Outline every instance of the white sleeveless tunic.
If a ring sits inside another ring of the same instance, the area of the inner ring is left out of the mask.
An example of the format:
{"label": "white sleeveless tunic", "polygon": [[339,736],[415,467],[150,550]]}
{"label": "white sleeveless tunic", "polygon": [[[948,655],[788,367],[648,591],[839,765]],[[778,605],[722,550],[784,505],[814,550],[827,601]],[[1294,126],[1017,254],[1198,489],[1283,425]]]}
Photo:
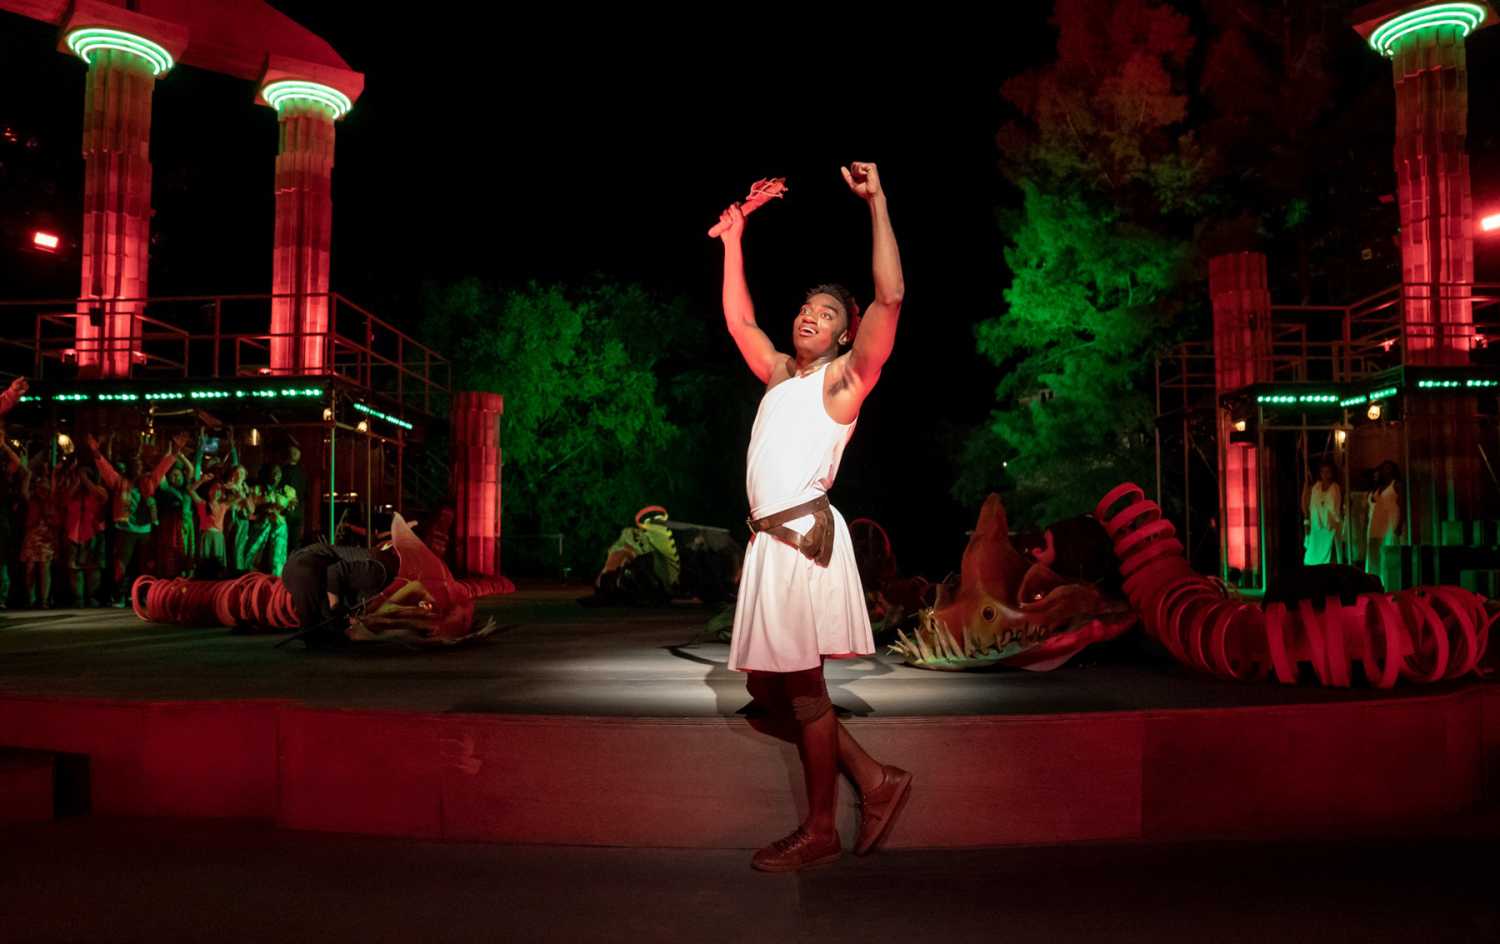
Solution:
{"label": "white sleeveless tunic", "polygon": [[[754,535],[745,555],[730,646],[729,669],[792,672],[817,667],[823,657],[846,658],[874,654],[873,637],[847,524],[837,510],[832,508],[835,530],[832,558],[825,569],[800,551],[765,534]],[[834,481],[842,454],[856,424],[839,424],[829,416],[823,402],[824,365],[807,375],[783,380],[764,394],[752,431],[747,458],[746,486],[752,517],[761,518],[824,495]],[[814,525],[810,514],[784,525],[801,535]]]}

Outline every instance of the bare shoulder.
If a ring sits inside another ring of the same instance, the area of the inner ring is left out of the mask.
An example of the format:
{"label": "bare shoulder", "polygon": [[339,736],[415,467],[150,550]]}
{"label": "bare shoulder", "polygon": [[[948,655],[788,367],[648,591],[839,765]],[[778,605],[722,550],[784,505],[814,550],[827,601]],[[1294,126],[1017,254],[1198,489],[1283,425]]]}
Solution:
{"label": "bare shoulder", "polygon": [[770,374],[767,380],[767,390],[773,388],[796,374],[795,364],[791,355],[776,352],[773,359]]}

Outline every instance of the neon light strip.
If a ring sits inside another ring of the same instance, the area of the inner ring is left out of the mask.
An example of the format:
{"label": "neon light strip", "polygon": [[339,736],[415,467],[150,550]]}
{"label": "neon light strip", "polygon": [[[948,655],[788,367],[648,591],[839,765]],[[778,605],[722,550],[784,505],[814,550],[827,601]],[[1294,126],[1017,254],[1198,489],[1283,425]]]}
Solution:
{"label": "neon light strip", "polygon": [[375,417],[390,423],[406,430],[411,430],[414,428],[411,423],[385,413],[376,410],[358,402],[355,402],[351,404],[355,410]]}
{"label": "neon light strip", "polygon": [[1368,395],[1368,400],[1372,402],[1383,399],[1390,396],[1394,396],[1398,391],[1398,387],[1392,386],[1374,391]]}
{"label": "neon light strip", "polygon": [[47,399],[59,402],[101,402],[151,400],[209,400],[233,398],[265,398],[306,399],[323,397],[323,388],[270,388],[249,390],[195,389],[184,391],[156,391],[140,394],[129,392],[107,392],[95,393],[77,392],[59,393],[48,396],[27,396],[21,398],[21,402],[35,402]]}
{"label": "neon light strip", "polygon": [[1454,379],[1448,380],[1426,379],[1418,381],[1418,387],[1424,389],[1448,389],[1461,387],[1470,388],[1490,388],[1500,386],[1500,380],[1484,378],[1470,378],[1462,380]]}
{"label": "neon light strip", "polygon": [[1464,38],[1485,20],[1487,13],[1484,7],[1471,3],[1440,3],[1404,13],[1381,24],[1370,36],[1368,45],[1383,56],[1390,57],[1394,54],[1394,46],[1402,38],[1420,30],[1445,26],[1456,26],[1460,32],[1460,38]]}
{"label": "neon light strip", "polygon": [[1307,394],[1263,394],[1257,396],[1257,403],[1270,404],[1334,404],[1339,402],[1338,394],[1324,393],[1309,393]]}
{"label": "neon light strip", "polygon": [[322,106],[332,111],[334,120],[338,120],[352,109],[352,101],[341,92],[328,86],[317,83],[294,80],[282,80],[268,84],[260,92],[267,102],[280,113],[283,105],[298,102],[308,102]]}
{"label": "neon light strip", "polygon": [[151,66],[154,76],[159,76],[171,69],[174,64],[172,57],[164,48],[149,39],[119,30],[95,27],[75,30],[66,37],[66,44],[73,52],[92,67],[91,54],[101,50],[113,50],[126,52],[142,58]]}

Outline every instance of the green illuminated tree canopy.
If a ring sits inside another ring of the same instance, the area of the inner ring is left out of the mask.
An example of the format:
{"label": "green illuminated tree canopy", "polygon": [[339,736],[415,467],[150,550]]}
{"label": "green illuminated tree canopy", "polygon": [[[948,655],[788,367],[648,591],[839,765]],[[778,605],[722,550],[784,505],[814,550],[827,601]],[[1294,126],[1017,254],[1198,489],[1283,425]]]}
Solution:
{"label": "green illuminated tree canopy", "polygon": [[562,532],[566,561],[581,575],[600,563],[611,540],[642,505],[669,500],[673,481],[672,449],[679,436],[659,388],[656,367],[694,327],[678,302],[659,302],[639,287],[601,284],[579,289],[535,284],[511,291],[496,290],[473,278],[429,289],[424,306],[428,336],[452,355],[458,388],[500,392],[506,397],[502,441],[504,453],[504,533],[517,536]]}
{"label": "green illuminated tree canopy", "polygon": [[1011,80],[1002,90],[1023,118],[999,134],[1004,172],[1021,191],[1021,207],[1002,222],[1010,243],[1003,256],[1013,276],[1002,311],[975,328],[979,350],[1003,371],[994,413],[967,443],[965,469],[954,494],[971,503],[1008,476],[1019,493],[1013,505],[1022,518],[1054,519],[1087,511],[1105,491],[1125,478],[1144,478],[1150,467],[1152,354],[1174,328],[1182,303],[1193,232],[1192,215],[1200,210],[1205,163],[1192,136],[1184,131],[1187,106],[1180,79],[1193,43],[1187,19],[1165,6],[1140,0],[1058,0],[1054,20],[1059,32],[1056,61]]}

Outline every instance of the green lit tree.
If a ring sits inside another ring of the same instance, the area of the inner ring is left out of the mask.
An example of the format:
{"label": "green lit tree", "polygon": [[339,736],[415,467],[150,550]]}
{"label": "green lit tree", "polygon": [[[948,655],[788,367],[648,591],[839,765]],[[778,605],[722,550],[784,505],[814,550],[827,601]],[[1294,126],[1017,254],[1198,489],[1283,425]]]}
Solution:
{"label": "green lit tree", "polygon": [[1002,221],[1010,243],[1003,255],[1013,277],[1001,313],[977,325],[978,350],[1003,371],[994,412],[968,440],[955,496],[970,503],[1001,482],[1015,488],[1014,509],[1021,520],[1053,519],[1089,510],[1105,490],[1127,478],[1146,480],[1152,464],[1152,355],[1163,340],[1179,329],[1191,256],[1194,214],[1201,213],[1205,160],[1186,125],[1187,99],[1180,86],[1193,41],[1187,19],[1165,6],[1140,0],[1058,0],[1053,21],[1059,31],[1056,61],[1008,81],[1002,92],[1022,116],[999,134],[1003,171],[1021,192],[1021,207]]}
{"label": "green lit tree", "polygon": [[500,392],[507,398],[503,426],[504,474],[503,532],[512,536],[563,533],[565,562],[578,574],[587,575],[602,562],[605,549],[643,504],[669,502],[693,486],[674,460],[682,432],[671,419],[659,372],[665,362],[691,348],[700,329],[680,301],[661,302],[637,286],[600,283],[581,288],[532,284],[522,289],[498,290],[474,278],[428,288],[424,302],[426,336],[452,356],[457,387]]}

